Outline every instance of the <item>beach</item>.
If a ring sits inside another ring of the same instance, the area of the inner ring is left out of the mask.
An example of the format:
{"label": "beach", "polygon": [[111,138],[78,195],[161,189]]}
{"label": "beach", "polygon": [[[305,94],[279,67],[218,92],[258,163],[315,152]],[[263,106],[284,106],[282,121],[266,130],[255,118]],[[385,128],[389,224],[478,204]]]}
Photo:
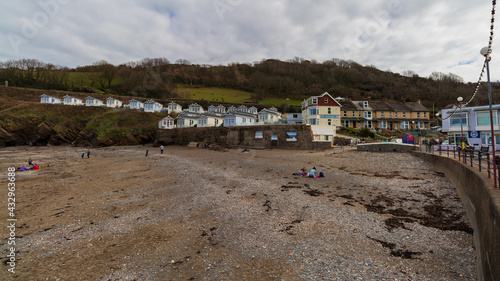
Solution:
{"label": "beach", "polygon": [[[431,165],[407,153],[373,153],[337,148],[325,151],[251,149],[246,154],[240,149],[209,150],[194,147],[166,146],[162,155],[159,147],[145,146],[90,148],[90,157],[80,157],[86,148],[66,146],[50,147],[6,147],[0,149],[0,182],[2,186],[0,219],[5,226],[0,227],[2,262],[0,280],[125,280],[476,280],[476,259],[470,223],[455,189],[444,175],[433,170]],[[8,271],[9,238],[8,225],[8,168],[26,166],[30,157],[41,169],[15,173],[15,236],[15,274]],[[309,178],[293,175],[303,167],[325,173],[323,178]]]}

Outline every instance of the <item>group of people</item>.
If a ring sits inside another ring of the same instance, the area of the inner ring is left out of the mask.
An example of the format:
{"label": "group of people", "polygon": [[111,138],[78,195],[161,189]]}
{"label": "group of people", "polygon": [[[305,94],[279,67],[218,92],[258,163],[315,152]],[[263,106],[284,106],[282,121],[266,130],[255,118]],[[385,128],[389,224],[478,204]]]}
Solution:
{"label": "group of people", "polygon": [[19,167],[15,170],[17,171],[20,171],[35,170],[39,169],[39,165],[35,163],[34,164],[32,160],[30,157],[27,161],[28,163],[28,167],[23,167],[25,166]]}
{"label": "group of people", "polygon": [[313,167],[308,173],[305,167],[303,167],[303,168],[299,170],[298,175],[301,176],[313,178],[317,178],[324,177],[324,176],[323,172],[319,172],[319,174],[315,174],[317,173],[316,167]]}
{"label": "group of people", "polygon": [[[90,158],[90,150],[87,150],[87,158]],[[84,158],[85,154],[85,153],[83,150],[81,154],[82,160]]]}

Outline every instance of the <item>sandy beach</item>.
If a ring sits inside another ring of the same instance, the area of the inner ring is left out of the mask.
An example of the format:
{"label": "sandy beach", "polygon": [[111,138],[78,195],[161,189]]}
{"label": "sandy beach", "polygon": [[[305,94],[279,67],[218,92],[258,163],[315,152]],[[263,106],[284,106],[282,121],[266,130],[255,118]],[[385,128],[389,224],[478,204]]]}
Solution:
{"label": "sandy beach", "polygon": [[[476,280],[476,260],[470,223],[456,191],[444,175],[433,170],[430,165],[408,154],[359,152],[339,149],[324,151],[275,150],[252,150],[248,153],[241,153],[241,149],[218,151],[188,147],[167,146],[162,155],[159,148],[150,146],[109,147],[91,149],[90,158],[81,158],[82,148],[68,147],[8,147],[0,149],[1,221],[0,280]],[[39,170],[15,172],[16,253],[15,275],[8,271],[9,238],[7,202],[8,168],[26,165],[29,157],[40,166]],[[325,174],[324,178],[313,179],[293,175],[302,167],[309,169],[314,166]]]}

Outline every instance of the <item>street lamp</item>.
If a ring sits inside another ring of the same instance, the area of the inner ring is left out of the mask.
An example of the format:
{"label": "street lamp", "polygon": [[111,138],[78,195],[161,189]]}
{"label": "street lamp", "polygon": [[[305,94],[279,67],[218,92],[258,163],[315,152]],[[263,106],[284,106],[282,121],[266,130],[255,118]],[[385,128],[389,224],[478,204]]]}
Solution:
{"label": "street lamp", "polygon": [[462,151],[464,151],[465,146],[464,142],[463,129],[463,125],[462,108],[462,103],[463,99],[462,97],[458,97],[457,100],[459,102],[460,110],[460,116],[461,134],[461,143]]}
{"label": "street lamp", "polygon": [[495,190],[497,188],[496,169],[495,143],[494,125],[493,120],[492,103],[491,86],[490,79],[489,62],[491,59],[491,50],[489,46],[481,49],[480,53],[486,58],[487,76],[488,89],[489,103],[490,118],[491,134],[492,151],[493,161],[494,183],[494,185]]}

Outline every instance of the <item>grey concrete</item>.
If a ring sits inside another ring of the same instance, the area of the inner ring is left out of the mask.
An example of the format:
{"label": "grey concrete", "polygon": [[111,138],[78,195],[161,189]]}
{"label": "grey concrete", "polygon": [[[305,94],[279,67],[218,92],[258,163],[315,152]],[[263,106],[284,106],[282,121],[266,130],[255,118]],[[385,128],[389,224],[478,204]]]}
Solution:
{"label": "grey concrete", "polygon": [[457,189],[461,199],[466,209],[474,229],[474,239],[478,260],[478,276],[479,280],[500,280],[500,189],[492,189],[494,183],[492,179],[488,179],[485,171],[479,173],[476,167],[472,168],[454,159],[442,156],[417,152],[414,152],[415,155],[432,164],[436,170],[443,172]]}

